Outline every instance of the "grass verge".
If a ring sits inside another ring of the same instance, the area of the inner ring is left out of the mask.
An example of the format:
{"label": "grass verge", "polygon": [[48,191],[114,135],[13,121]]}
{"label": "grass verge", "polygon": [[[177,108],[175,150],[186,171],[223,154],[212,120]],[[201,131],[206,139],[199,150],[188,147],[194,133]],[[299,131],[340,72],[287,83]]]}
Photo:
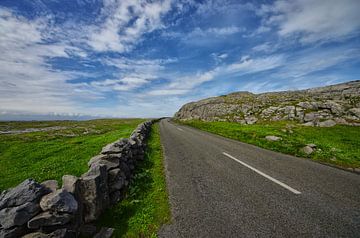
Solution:
{"label": "grass verge", "polygon": [[[226,137],[237,140],[264,148],[284,153],[302,157],[310,158],[314,160],[347,168],[360,168],[360,127],[337,125],[333,127],[324,128],[316,127],[307,127],[296,124],[293,122],[274,122],[249,125],[242,125],[237,123],[227,122],[206,122],[195,120],[185,121],[179,123],[187,125],[206,131]],[[314,153],[307,155],[301,150],[305,145],[312,143],[316,144],[317,148]],[[281,137],[282,141],[267,141],[264,137],[268,135],[273,135]]]}
{"label": "grass verge", "polygon": [[156,237],[156,234],[161,225],[170,222],[170,210],[164,172],[162,147],[160,142],[159,125],[155,123],[152,127],[151,134],[149,138],[144,161],[139,164],[135,172],[135,176],[130,185],[124,200],[115,206],[108,210],[101,216],[97,225],[102,226],[115,228],[114,237]]}
{"label": "grass verge", "polygon": [[69,174],[78,176],[87,171],[88,168],[87,163],[91,157],[99,153],[103,146],[116,140],[122,137],[128,137],[138,124],[144,121],[143,119],[102,119],[100,120],[78,121],[61,121],[19,122],[0,122],[0,131],[6,131],[23,130],[27,128],[41,128],[60,127],[46,131],[41,131],[25,133],[9,134],[0,134],[0,191],[15,186],[27,178],[33,178],[40,182],[49,179],[57,179],[60,183],[62,175]]}

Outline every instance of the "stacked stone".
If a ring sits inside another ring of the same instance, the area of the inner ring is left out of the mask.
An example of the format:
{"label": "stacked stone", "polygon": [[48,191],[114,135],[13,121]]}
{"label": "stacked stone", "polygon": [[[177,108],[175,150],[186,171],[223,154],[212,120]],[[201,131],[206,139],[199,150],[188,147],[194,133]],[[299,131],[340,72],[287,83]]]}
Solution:
{"label": "stacked stone", "polygon": [[[146,146],[145,142],[149,134],[153,121],[148,121],[141,124],[134,130],[129,139],[121,139],[104,147],[100,154],[91,158],[88,164],[90,169],[79,178],[71,175],[63,175],[63,188],[58,188],[57,182],[53,180],[49,180],[40,184],[32,179],[27,179],[18,186],[7,191],[2,192],[0,196],[0,238],[23,237],[29,238],[33,237],[78,237],[80,233],[93,236],[96,231],[96,227],[89,225],[97,219],[105,209],[119,202],[123,196],[125,188],[131,181],[137,162],[143,160]],[[96,237],[103,237],[103,233],[110,234],[112,229],[102,229]]]}

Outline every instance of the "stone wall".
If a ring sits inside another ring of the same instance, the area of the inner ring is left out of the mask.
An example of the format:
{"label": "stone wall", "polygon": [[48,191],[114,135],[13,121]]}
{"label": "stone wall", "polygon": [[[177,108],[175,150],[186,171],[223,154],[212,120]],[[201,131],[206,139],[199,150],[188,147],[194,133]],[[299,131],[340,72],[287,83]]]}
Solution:
{"label": "stone wall", "polygon": [[38,237],[84,237],[111,237],[111,229],[103,229],[96,235],[96,228],[92,223],[96,221],[104,210],[120,201],[123,197],[126,188],[132,178],[137,162],[143,160],[147,139],[154,121],[148,121],[139,125],[132,133],[129,139],[121,139],[104,147],[99,155],[94,156],[88,163],[90,169],[79,177],[68,175],[62,176],[62,187],[58,188],[57,180],[50,180],[39,183],[32,179],[27,179],[17,186],[1,193],[0,198],[0,238],[21,237],[31,238]]}
{"label": "stone wall", "polygon": [[360,126],[360,80],[341,84],[296,91],[271,92],[269,93],[255,94],[248,92],[238,92],[216,97],[206,99],[186,104],[175,114],[175,118],[182,120],[187,120],[196,119],[206,121],[224,121],[237,122],[243,124],[252,124],[263,121],[268,121],[291,120],[301,123],[305,126],[312,126],[327,127],[339,124]]}

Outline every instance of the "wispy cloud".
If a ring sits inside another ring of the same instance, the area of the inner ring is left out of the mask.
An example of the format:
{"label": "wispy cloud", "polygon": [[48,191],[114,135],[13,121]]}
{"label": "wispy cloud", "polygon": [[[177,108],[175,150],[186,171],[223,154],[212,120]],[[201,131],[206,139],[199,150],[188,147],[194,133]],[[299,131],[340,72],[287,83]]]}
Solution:
{"label": "wispy cloud", "polygon": [[257,9],[258,14],[264,17],[264,24],[260,27],[276,27],[278,30],[278,34],[283,37],[296,36],[303,43],[308,43],[320,41],[336,40],[340,40],[345,37],[354,36],[360,29],[360,17],[359,13],[360,5],[360,1],[356,0],[329,0],[325,1],[321,0],[302,0],[288,1],[278,0],[270,5],[263,5],[258,11]]}
{"label": "wispy cloud", "polygon": [[140,40],[142,35],[163,27],[161,19],[162,15],[168,12],[171,7],[171,1],[169,0],[150,2],[146,4],[139,0],[123,0],[119,1],[111,0],[105,0],[100,19],[105,19],[101,25],[92,27],[92,32],[91,32],[87,43],[97,51],[106,51],[125,52],[131,49],[135,43],[136,43]]}

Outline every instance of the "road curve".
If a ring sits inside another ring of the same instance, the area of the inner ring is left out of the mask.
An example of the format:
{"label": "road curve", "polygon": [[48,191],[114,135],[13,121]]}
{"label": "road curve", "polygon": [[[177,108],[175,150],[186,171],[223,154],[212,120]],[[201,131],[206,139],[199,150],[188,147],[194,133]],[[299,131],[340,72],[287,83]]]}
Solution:
{"label": "road curve", "polygon": [[172,213],[172,223],[161,228],[158,237],[315,237],[360,237],[360,175],[327,166],[303,159],[267,150],[188,127],[172,123],[167,118],[160,122],[161,140],[164,148],[166,177]]}

